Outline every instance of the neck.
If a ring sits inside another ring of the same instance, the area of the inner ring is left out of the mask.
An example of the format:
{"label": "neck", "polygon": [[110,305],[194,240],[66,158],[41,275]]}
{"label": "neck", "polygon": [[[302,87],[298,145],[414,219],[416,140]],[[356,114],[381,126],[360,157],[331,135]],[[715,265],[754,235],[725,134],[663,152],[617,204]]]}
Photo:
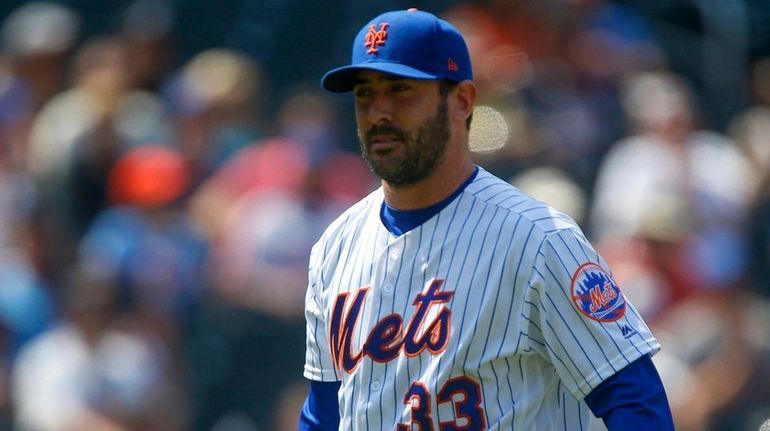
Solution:
{"label": "neck", "polygon": [[463,153],[454,158],[447,153],[446,158],[428,177],[413,184],[395,186],[383,181],[384,198],[388,205],[399,210],[411,210],[425,208],[439,203],[450,195],[473,173],[474,165],[469,153]]}

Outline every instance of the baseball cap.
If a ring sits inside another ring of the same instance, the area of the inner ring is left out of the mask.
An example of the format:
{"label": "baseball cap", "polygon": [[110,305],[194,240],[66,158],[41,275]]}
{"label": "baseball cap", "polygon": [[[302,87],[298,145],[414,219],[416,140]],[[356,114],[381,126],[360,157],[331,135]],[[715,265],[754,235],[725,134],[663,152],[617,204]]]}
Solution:
{"label": "baseball cap", "polygon": [[351,91],[356,73],[361,70],[372,70],[415,79],[446,79],[457,82],[473,78],[470,57],[466,44],[461,34],[454,26],[430,13],[411,8],[407,10],[394,11],[383,13],[365,25],[359,32],[355,38],[352,51],[351,64],[333,69],[325,74],[321,81],[323,87],[332,92],[344,92]]}

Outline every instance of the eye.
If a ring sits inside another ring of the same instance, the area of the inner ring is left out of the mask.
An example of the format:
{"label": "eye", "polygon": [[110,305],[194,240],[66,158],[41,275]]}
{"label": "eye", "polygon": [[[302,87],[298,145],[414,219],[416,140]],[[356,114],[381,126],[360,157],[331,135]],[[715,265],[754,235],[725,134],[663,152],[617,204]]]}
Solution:
{"label": "eye", "polygon": [[363,87],[359,87],[354,89],[354,94],[357,99],[362,99],[367,97],[371,95],[371,91],[369,88]]}
{"label": "eye", "polygon": [[406,83],[398,82],[400,83],[394,83],[392,87],[391,88],[392,91],[397,92],[404,92],[410,90],[411,90],[412,87]]}

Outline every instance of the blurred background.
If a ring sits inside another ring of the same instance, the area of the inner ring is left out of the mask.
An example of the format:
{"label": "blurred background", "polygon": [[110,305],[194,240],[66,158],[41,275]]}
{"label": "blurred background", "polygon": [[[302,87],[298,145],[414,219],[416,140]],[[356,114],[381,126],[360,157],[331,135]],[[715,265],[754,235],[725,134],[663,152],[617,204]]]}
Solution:
{"label": "blurred background", "polygon": [[509,130],[501,148],[474,152],[478,164],[575,218],[611,266],[625,293],[645,317],[664,347],[655,359],[664,380],[679,430],[756,430],[770,415],[770,2],[763,0],[415,0],[410,2],[391,0],[111,0],[29,1],[3,0],[0,4],[0,430],[232,431],[293,430],[305,394],[303,300],[308,252],[327,222],[378,185],[358,156],[351,98],[319,91],[321,73],[348,60],[353,36],[364,23],[384,10],[416,7],[436,13],[459,27],[469,42],[482,105],[492,107],[504,118]]}

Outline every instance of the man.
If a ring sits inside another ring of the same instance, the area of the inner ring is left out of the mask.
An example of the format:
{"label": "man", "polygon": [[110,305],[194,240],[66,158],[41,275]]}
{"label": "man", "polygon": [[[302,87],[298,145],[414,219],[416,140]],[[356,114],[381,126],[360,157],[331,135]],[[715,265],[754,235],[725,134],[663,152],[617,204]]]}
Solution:
{"label": "man", "polygon": [[602,418],[610,430],[665,430],[674,428],[665,393],[650,356],[661,348],[633,307],[624,298],[606,266],[571,219],[524,194],[474,164],[468,147],[468,131],[476,97],[468,51],[460,33],[451,25],[426,12],[411,10],[384,13],[362,28],[355,39],[351,64],[326,73],[321,83],[332,92],[354,91],[356,117],[363,156],[382,181],[382,187],[349,209],[329,227],[312,250],[306,300],[307,344],[305,375],[312,385],[300,418],[300,430],[587,430],[591,413]]}

